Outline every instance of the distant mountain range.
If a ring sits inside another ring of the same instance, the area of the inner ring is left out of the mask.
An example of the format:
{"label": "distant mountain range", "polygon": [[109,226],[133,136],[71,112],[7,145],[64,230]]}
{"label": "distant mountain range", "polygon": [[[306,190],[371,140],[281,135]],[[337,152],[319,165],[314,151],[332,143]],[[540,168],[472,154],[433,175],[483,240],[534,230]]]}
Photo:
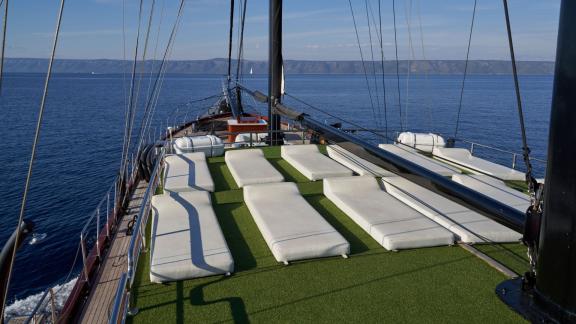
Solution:
{"label": "distant mountain range", "polygon": [[[126,71],[131,71],[132,62],[119,60],[103,59],[62,59],[54,61],[53,73],[122,73]],[[361,61],[323,61],[285,60],[285,74],[360,74],[365,72]],[[463,74],[465,62],[461,60],[428,60],[406,61],[399,61],[399,73],[406,74],[409,68],[411,73],[420,74],[426,73],[435,74]],[[210,59],[208,60],[193,60],[171,61],[167,62],[167,73],[195,74],[212,74],[223,75],[227,71],[227,59]],[[48,60],[31,58],[7,58],[5,64],[5,72],[34,73],[46,73]],[[490,60],[469,60],[468,69],[469,74],[510,74],[512,70],[510,61]],[[554,62],[538,61],[519,61],[518,66],[519,74],[540,75],[549,75],[554,73]],[[254,61],[248,60],[243,62],[243,72],[247,73],[252,69],[254,74],[266,74],[268,65],[266,61]],[[385,61],[385,73],[396,73],[396,61]],[[159,61],[146,61],[144,67],[146,72],[153,67],[157,69],[160,63]],[[365,62],[367,70],[371,73],[373,68],[371,62]],[[378,73],[382,70],[380,62],[374,62]]]}

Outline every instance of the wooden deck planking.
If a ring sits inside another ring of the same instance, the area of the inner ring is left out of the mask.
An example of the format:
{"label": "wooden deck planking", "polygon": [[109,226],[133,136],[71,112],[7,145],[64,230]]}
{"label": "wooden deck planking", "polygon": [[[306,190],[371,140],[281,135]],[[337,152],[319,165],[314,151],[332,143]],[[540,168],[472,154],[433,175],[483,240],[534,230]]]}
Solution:
{"label": "wooden deck planking", "polygon": [[104,260],[98,275],[88,297],[86,304],[83,309],[80,318],[80,322],[85,323],[107,323],[111,304],[114,299],[120,277],[127,269],[127,253],[131,236],[126,236],[126,231],[128,226],[128,222],[139,212],[141,201],[147,186],[146,181],[140,181],[130,200],[128,213],[122,217],[117,230],[111,242],[111,245],[106,255],[103,256]]}

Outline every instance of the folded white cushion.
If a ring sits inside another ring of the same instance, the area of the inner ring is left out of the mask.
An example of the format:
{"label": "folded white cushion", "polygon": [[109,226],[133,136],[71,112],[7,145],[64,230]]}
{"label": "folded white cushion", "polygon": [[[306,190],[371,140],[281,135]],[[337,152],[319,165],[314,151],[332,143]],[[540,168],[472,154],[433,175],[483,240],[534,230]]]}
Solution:
{"label": "folded white cushion", "polygon": [[174,281],[219,274],[231,273],[235,265],[211,204],[209,193],[205,191],[175,193],[153,196],[152,201],[153,221],[151,243],[151,255],[150,278],[151,282],[163,282]]}
{"label": "folded white cushion", "polygon": [[225,161],[232,175],[239,187],[254,184],[281,182],[285,180],[281,173],[272,166],[265,158],[261,149],[246,149],[244,150],[230,150],[225,153]]}
{"label": "folded white cushion", "polygon": [[202,152],[197,152],[193,153],[188,153],[166,156],[165,160],[164,181],[164,190],[172,192],[182,192],[199,190],[214,191],[214,184],[206,160],[206,155]]}
{"label": "folded white cushion", "polygon": [[301,196],[297,187],[294,183],[273,183],[269,184],[250,185],[243,188],[245,202],[259,229],[277,261],[281,262],[349,254],[349,243]]}
{"label": "folded white cushion", "polygon": [[313,181],[330,177],[351,176],[353,172],[340,164],[321,153],[316,145],[311,144],[307,145],[287,145],[281,146],[281,157],[285,160],[305,176],[309,179]]}
{"label": "folded white cushion", "polygon": [[458,169],[441,162],[425,156],[421,154],[416,150],[409,147],[403,145],[389,144],[379,144],[380,148],[388,152],[396,155],[404,159],[419,165],[424,168],[444,176],[449,176],[460,173]]}
{"label": "folded white cushion", "polygon": [[356,173],[362,176],[375,176],[377,177],[394,176],[395,174],[380,167],[366,160],[361,158],[339,146],[335,145],[328,145],[327,148],[327,152],[329,157],[343,165],[352,170]]}
{"label": "folded white cushion", "polygon": [[454,235],[443,227],[403,203],[382,190],[376,178],[369,177],[345,177],[324,179],[323,183],[325,196],[331,200],[335,205],[343,211],[387,250],[396,250],[454,244]]}
{"label": "folded white cushion", "polygon": [[515,170],[480,158],[473,156],[467,149],[459,148],[434,148],[433,154],[437,157],[447,161],[474,171],[493,176],[494,177],[505,180],[524,180],[525,176],[524,173]]}
{"label": "folded white cushion", "polygon": [[449,199],[418,185],[400,177],[381,178],[384,184],[387,192],[441,225],[445,227],[457,235],[460,241],[468,243],[493,242],[516,242],[520,240],[522,235],[506,227],[495,222],[480,214],[454,202]]}
{"label": "folded white cushion", "polygon": [[519,210],[525,213],[530,205],[530,197],[523,193],[509,187],[502,181],[486,175],[465,175],[461,174],[452,176],[452,180],[489,197],[493,199],[501,202]]}

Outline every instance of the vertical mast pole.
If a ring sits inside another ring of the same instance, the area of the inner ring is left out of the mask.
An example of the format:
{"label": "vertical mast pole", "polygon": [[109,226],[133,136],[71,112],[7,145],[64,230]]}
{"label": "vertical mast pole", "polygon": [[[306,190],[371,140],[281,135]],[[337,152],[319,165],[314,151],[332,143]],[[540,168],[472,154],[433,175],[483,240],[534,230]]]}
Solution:
{"label": "vertical mast pole", "polygon": [[230,0],[230,9],[229,30],[229,38],[228,59],[227,79],[228,83],[231,79],[231,66],[233,38],[233,34],[234,14],[234,0]]}
{"label": "vertical mast pole", "polygon": [[576,2],[572,0],[562,0],[560,12],[555,71],[549,134],[547,171],[545,183],[544,210],[541,227],[536,279],[536,298],[551,308],[557,308],[576,322],[576,169],[573,164],[576,156],[576,132],[573,127],[576,123],[576,46]]}
{"label": "vertical mast pole", "polygon": [[280,116],[273,111],[273,107],[281,102],[282,65],[282,0],[270,0],[269,25],[269,103],[268,101],[269,133],[270,145],[279,145],[281,141],[281,137],[279,133],[280,127]]}

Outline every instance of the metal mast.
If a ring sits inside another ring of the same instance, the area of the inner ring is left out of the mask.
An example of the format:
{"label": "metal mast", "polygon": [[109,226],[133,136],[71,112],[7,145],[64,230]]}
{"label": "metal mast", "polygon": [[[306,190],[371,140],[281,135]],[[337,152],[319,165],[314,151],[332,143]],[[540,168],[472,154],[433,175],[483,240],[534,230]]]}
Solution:
{"label": "metal mast", "polygon": [[543,204],[543,213],[539,232],[535,279],[527,278],[507,281],[499,285],[496,292],[507,304],[533,322],[545,322],[576,323],[576,169],[574,165],[576,134],[574,127],[576,123],[576,91],[576,60],[576,2],[569,0],[562,0],[560,12],[554,83],[551,112],[548,148],[548,155]]}
{"label": "metal mast", "polygon": [[269,94],[268,109],[269,137],[270,145],[281,145],[282,137],[279,132],[280,128],[280,115],[276,114],[273,109],[276,105],[281,103],[282,64],[282,0],[270,0],[269,25]]}
{"label": "metal mast", "polygon": [[536,282],[536,297],[559,307],[566,312],[572,314],[571,320],[576,321],[576,170],[574,166],[574,157],[576,157],[576,133],[573,128],[576,123],[576,94],[574,90],[576,86],[576,14],[576,2],[568,0],[563,0],[561,6],[558,36],[554,84],[549,134],[547,170],[545,184],[544,213],[541,225],[539,251]]}

